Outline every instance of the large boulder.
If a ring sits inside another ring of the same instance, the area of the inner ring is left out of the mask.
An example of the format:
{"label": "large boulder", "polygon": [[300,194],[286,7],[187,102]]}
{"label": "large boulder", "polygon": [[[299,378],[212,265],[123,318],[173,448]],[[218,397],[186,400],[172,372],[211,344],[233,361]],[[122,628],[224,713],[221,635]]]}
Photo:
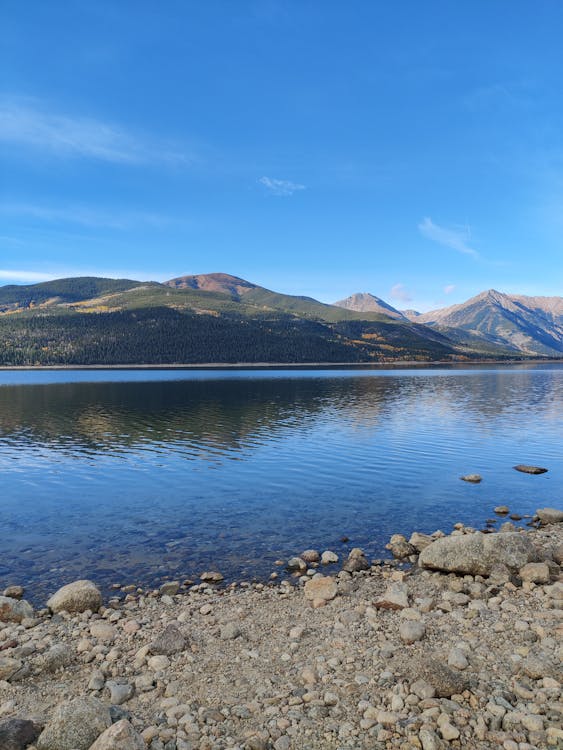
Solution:
{"label": "large boulder", "polygon": [[100,735],[111,726],[110,710],[94,697],[80,697],[60,704],[56,708],[37,742],[37,750],[88,750]]}
{"label": "large boulder", "polygon": [[419,565],[424,568],[435,569],[440,571],[474,575],[489,575],[495,566],[502,565],[513,571],[517,571],[529,562],[535,561],[537,556],[536,550],[529,538],[522,533],[484,534],[477,532],[472,534],[446,537],[437,540],[423,549],[419,557]]}
{"label": "large boulder", "polygon": [[539,520],[541,525],[548,525],[552,524],[563,523],[563,511],[555,508],[551,508],[547,508],[537,509],[536,514]]}
{"label": "large boulder", "polygon": [[33,617],[33,607],[26,601],[4,596],[0,596],[0,622],[20,622],[24,619]]}
{"label": "large boulder", "polygon": [[65,611],[72,613],[79,613],[89,610],[96,613],[102,604],[102,597],[101,593],[95,584],[89,580],[78,580],[62,587],[48,600],[47,605],[54,613]]}
{"label": "large boulder", "polygon": [[118,721],[102,733],[94,743],[89,750],[145,750],[146,744],[144,740],[141,736],[133,727],[128,720],[124,719]]}

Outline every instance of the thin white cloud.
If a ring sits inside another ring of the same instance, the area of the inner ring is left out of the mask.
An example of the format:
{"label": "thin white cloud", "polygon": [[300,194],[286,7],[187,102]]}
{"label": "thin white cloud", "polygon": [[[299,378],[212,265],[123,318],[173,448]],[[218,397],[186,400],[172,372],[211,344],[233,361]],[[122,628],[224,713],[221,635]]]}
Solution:
{"label": "thin white cloud", "polygon": [[39,204],[17,203],[0,203],[0,214],[14,216],[19,216],[57,224],[66,223],[82,225],[88,227],[119,229],[129,229],[141,226],[145,226],[161,228],[177,222],[173,219],[163,215],[146,212],[127,211],[115,212],[93,209],[80,205],[57,207]]}
{"label": "thin white cloud", "polygon": [[476,259],[480,256],[477,251],[468,245],[471,238],[471,231],[469,227],[446,228],[434,223],[429,217],[425,217],[422,222],[418,223],[418,228],[421,234],[431,240],[441,245],[449,248],[461,253],[469,255]]}
{"label": "thin white cloud", "polygon": [[306,186],[286,180],[282,180],[263,176],[257,181],[267,188],[270,193],[279,196],[290,196],[299,191],[306,189]]}
{"label": "thin white cloud", "polygon": [[391,298],[398,301],[406,303],[411,302],[413,299],[412,295],[410,294],[403,284],[397,283],[391,288],[390,293]]}
{"label": "thin white cloud", "polygon": [[0,269],[0,280],[28,283],[36,283],[49,280],[54,278],[53,275],[39,272],[13,269]]}
{"label": "thin white cloud", "polygon": [[127,164],[144,164],[152,162],[186,163],[190,161],[186,155],[166,148],[161,144],[150,143],[137,137],[118,125],[93,118],[50,112],[34,101],[4,99],[0,101],[0,142],[45,151],[60,156],[90,158],[109,162]]}
{"label": "thin white cloud", "polygon": [[452,284],[448,284],[450,285],[446,285],[443,289],[444,293],[447,295],[451,294],[456,288],[456,285]]}

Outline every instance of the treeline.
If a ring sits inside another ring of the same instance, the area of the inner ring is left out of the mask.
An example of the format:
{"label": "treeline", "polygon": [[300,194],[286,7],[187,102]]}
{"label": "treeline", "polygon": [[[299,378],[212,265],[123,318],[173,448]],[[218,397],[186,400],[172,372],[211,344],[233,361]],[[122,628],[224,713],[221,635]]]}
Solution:
{"label": "treeline", "polygon": [[160,307],[107,313],[23,314],[0,316],[0,364],[10,366],[41,365],[147,364],[266,362],[352,362],[372,361],[378,356],[372,347],[356,346],[340,336],[327,325],[284,315],[254,319],[223,315],[203,315]]}

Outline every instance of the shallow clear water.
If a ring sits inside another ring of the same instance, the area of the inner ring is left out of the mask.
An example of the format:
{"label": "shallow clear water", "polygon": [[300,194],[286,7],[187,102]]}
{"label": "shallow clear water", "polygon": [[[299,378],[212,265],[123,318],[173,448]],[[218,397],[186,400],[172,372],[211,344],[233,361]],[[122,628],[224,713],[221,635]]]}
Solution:
{"label": "shallow clear water", "polygon": [[[383,556],[385,543],[393,532],[448,530],[456,520],[481,526],[500,502],[525,515],[544,505],[560,506],[563,495],[563,365],[498,367],[376,370],[98,371],[0,372],[0,539],[0,584],[26,583],[36,596],[77,577],[92,577],[105,586],[113,582],[155,584],[166,576],[191,577],[212,566],[237,579],[270,574],[274,560],[312,547],[345,553],[351,546],[362,546],[371,556]],[[513,470],[517,462],[548,466],[549,473],[533,477]],[[485,477],[479,486],[460,481],[459,475],[472,472]]]}

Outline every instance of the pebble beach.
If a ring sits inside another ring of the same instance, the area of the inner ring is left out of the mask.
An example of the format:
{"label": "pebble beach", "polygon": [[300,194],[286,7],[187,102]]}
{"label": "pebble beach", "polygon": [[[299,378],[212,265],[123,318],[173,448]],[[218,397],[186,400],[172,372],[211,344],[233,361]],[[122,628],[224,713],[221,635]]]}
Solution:
{"label": "pebble beach", "polygon": [[295,750],[491,748],[526,750],[563,747],[562,715],[563,511],[539,508],[529,531],[505,522],[497,532],[485,534],[457,523],[451,533],[396,535],[388,543],[389,560],[370,561],[359,548],[340,561],[330,550],[308,550],[280,563],[291,575],[264,583],[225,583],[218,571],[205,571],[198,582],[170,581],[154,591],[127,585],[105,600],[93,581],[72,582],[54,594],[41,610],[31,608],[19,586],[10,586],[0,598],[0,750]]}

